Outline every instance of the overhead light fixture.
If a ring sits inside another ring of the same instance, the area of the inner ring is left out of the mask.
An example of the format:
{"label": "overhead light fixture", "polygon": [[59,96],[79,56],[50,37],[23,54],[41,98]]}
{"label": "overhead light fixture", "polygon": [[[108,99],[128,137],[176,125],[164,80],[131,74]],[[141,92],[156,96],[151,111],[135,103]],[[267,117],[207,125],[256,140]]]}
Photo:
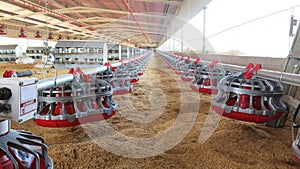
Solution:
{"label": "overhead light fixture", "polygon": [[54,39],[52,31],[51,30],[48,36],[48,40],[53,40]]}
{"label": "overhead light fixture", "polygon": [[27,35],[23,27],[22,27],[18,35],[19,38],[27,38]]}
{"label": "overhead light fixture", "polygon": [[0,36],[4,36],[7,35],[6,28],[5,30],[5,25],[4,24],[0,24]]}
{"label": "overhead light fixture", "polygon": [[40,32],[39,31],[38,29],[36,32],[36,35],[33,37],[38,38],[42,38],[42,36]]}
{"label": "overhead light fixture", "polygon": [[58,40],[62,40],[63,38],[62,39],[62,34],[59,34],[57,41]]}

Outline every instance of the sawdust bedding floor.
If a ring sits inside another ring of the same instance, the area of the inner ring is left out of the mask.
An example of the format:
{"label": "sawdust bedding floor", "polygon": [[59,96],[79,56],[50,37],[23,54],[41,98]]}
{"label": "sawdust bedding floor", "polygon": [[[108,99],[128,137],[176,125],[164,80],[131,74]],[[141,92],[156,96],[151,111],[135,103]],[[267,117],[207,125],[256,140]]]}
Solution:
{"label": "sawdust bedding floor", "polygon": [[[300,163],[293,159],[291,148],[291,130],[289,120],[284,128],[269,128],[264,125],[237,121],[225,118],[221,118],[216,130],[204,143],[199,143],[199,135],[204,125],[210,109],[212,96],[203,94],[197,94],[199,105],[196,120],[188,134],[177,145],[165,152],[152,157],[142,158],[132,158],[119,156],[107,151],[100,146],[101,139],[110,134],[105,132],[101,127],[100,122],[95,122],[72,127],[62,128],[48,128],[37,126],[32,120],[21,124],[12,123],[12,128],[29,131],[44,138],[49,148],[49,154],[53,160],[56,169],[62,168],[66,169],[107,168],[202,168],[222,169],[227,168],[262,168],[266,169],[283,168],[300,168]],[[167,131],[175,122],[179,114],[181,102],[181,90],[189,91],[188,82],[186,87],[180,89],[176,82],[180,77],[170,70],[159,56],[155,56],[151,59],[148,67],[138,83],[134,84],[134,92],[128,95],[126,102],[122,102],[123,96],[118,96],[114,97],[120,106],[117,115],[107,120],[109,126],[118,132],[129,137],[136,138],[150,138]],[[1,71],[8,69],[42,71],[31,65],[18,65],[11,63],[9,64],[1,65]],[[138,123],[126,118],[126,115],[142,119],[147,119],[147,116],[152,117],[151,113],[156,113],[157,118],[148,123]],[[52,68],[46,77],[55,76],[54,71]],[[164,112],[155,112],[156,109],[151,104],[160,108]],[[60,74],[68,73],[68,70],[61,70]],[[140,118],[142,110],[146,112]],[[161,92],[165,93],[163,97],[159,94]],[[35,77],[42,78],[37,73]],[[152,90],[158,89],[156,93]]]}

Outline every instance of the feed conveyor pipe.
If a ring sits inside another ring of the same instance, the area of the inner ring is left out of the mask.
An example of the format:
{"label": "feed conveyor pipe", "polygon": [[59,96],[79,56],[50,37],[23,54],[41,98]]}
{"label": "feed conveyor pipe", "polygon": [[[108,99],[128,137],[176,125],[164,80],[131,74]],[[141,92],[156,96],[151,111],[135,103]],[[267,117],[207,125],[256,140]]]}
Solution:
{"label": "feed conveyor pipe", "polygon": [[[283,72],[271,70],[263,69],[261,69],[257,71],[257,76],[263,78],[269,79],[270,80],[279,81],[285,84],[300,86],[300,74],[296,74]],[[243,71],[246,67],[247,66],[241,66],[230,64],[220,63],[215,64],[218,66],[223,66],[224,68],[224,69],[235,72],[239,72]],[[200,62],[202,62],[205,64],[209,64],[212,62],[210,61],[201,60]],[[193,62],[197,60],[195,59],[189,59],[189,62]],[[185,60],[188,57],[184,57]],[[162,54],[165,55],[167,54]]]}
{"label": "feed conveyor pipe", "polygon": [[[41,80],[38,81],[37,86],[37,90],[43,90],[45,89],[50,88],[56,85],[61,85],[67,82],[69,82],[73,81],[74,77],[74,75],[70,74],[64,74],[66,75],[56,76],[58,77],[49,78]],[[83,70],[84,73],[87,74],[93,75],[94,74],[103,72],[108,68],[105,66],[99,66],[99,67],[92,69]],[[110,65],[113,67],[117,67],[121,65],[123,63],[118,63],[120,62],[112,64]]]}

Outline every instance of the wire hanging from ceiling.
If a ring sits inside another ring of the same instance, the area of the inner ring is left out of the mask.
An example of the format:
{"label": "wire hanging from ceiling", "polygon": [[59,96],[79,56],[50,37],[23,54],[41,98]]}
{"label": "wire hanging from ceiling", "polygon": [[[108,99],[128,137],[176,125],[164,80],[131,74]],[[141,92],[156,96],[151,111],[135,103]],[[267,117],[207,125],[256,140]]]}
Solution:
{"label": "wire hanging from ceiling", "polygon": [[[128,7],[127,14],[127,19],[128,33],[128,38],[127,39],[129,46],[131,42],[131,37],[129,36],[131,36],[130,32],[131,34],[130,30],[131,32],[129,23],[130,21],[130,14],[129,9]],[[127,4],[129,8],[130,7],[129,0],[127,0]]]}
{"label": "wire hanging from ceiling", "polygon": [[46,33],[45,46],[47,50],[48,48],[48,7],[46,6],[48,6],[47,2],[48,4],[47,0],[44,0],[45,10],[45,21]]}
{"label": "wire hanging from ceiling", "polygon": [[48,6],[48,1],[46,0],[44,0],[45,12],[45,19],[46,35],[44,45],[45,45],[44,54],[47,55],[47,60],[44,64],[42,70],[42,77],[45,78],[44,74],[44,70],[49,60],[50,62],[52,67],[56,68],[55,69],[55,74],[54,83],[56,86],[56,82],[58,74],[58,70],[57,68],[52,61],[50,61],[50,56],[49,55],[50,53],[48,45],[48,11],[49,13]]}

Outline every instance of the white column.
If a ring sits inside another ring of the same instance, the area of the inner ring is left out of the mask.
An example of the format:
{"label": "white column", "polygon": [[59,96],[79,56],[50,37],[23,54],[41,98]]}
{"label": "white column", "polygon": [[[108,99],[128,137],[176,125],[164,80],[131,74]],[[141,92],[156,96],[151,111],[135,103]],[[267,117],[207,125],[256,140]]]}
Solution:
{"label": "white column", "polygon": [[134,48],[132,48],[132,57],[134,57]]}
{"label": "white column", "polygon": [[102,49],[103,53],[103,64],[107,62],[107,57],[108,51],[107,46],[105,43],[103,46],[103,51]]}
{"label": "white column", "polygon": [[203,54],[207,53],[206,52],[206,34],[205,36],[206,32],[206,7],[204,7],[203,10]]}
{"label": "white column", "polygon": [[183,25],[181,29],[182,30],[181,33],[181,52],[183,52],[183,38],[184,40],[183,35],[183,31],[184,33],[183,29]]}
{"label": "white column", "polygon": [[121,56],[122,52],[121,49],[121,45],[119,43],[119,60],[121,60]]}
{"label": "white column", "polygon": [[127,58],[129,58],[130,54],[130,50],[128,46],[127,48]]}

